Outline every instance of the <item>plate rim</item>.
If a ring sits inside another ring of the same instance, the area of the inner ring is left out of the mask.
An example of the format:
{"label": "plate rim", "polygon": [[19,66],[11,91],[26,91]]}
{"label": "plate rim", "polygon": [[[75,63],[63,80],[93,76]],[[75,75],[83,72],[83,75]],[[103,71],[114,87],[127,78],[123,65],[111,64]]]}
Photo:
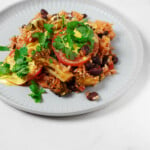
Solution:
{"label": "plate rim", "polygon": [[[138,62],[136,73],[133,80],[133,77],[132,80],[130,78],[126,84],[127,86],[123,89],[122,90],[119,94],[114,95],[114,97],[110,100],[112,101],[107,101],[101,105],[95,106],[95,107],[82,110],[75,111],[63,113],[55,113],[42,111],[38,110],[40,111],[31,108],[27,108],[12,101],[11,101],[2,95],[0,95],[0,100],[1,100],[11,106],[19,110],[21,110],[30,113],[38,115],[47,116],[55,116],[59,117],[68,116],[73,116],[87,113],[102,109],[108,105],[113,103],[123,95],[135,82],[138,77],[139,74],[143,64],[144,53],[144,49],[141,37],[137,29],[136,25],[134,25],[130,19],[125,17],[123,14],[114,8],[97,0],[93,0],[92,2],[95,6],[97,3],[97,6],[101,5],[110,12],[113,12],[114,16],[117,16],[117,18],[123,18],[122,23],[126,26],[128,25],[131,29],[132,27],[132,36],[133,34],[135,35],[134,37],[138,44],[140,51],[140,55],[137,56],[140,57],[140,58]],[[20,4],[28,2],[24,0],[15,3],[5,8],[0,11],[0,15],[3,13],[7,12],[10,8],[15,7]],[[88,3],[89,3],[89,0],[83,0]],[[77,1],[80,2],[80,0]],[[31,2],[30,0],[29,2]]]}

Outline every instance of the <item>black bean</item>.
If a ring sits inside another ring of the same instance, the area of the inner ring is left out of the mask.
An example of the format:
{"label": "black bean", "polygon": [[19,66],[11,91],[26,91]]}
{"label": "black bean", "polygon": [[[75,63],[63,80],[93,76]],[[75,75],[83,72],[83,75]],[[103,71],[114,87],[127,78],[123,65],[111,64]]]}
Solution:
{"label": "black bean", "polygon": [[90,49],[88,45],[84,45],[81,49],[85,55],[88,55],[90,53]]}
{"label": "black bean", "polygon": [[85,65],[86,70],[90,70],[90,69],[95,67],[95,64],[89,62],[88,61]]}
{"label": "black bean", "polygon": [[109,32],[108,31],[104,31],[104,33],[101,33],[97,35],[101,38],[104,36],[102,35],[108,35]]}
{"label": "black bean", "polygon": [[103,35],[108,35],[109,32],[108,31],[104,31]]}
{"label": "black bean", "polygon": [[87,99],[91,101],[98,100],[99,98],[99,96],[97,92],[87,92],[86,95]]}
{"label": "black bean", "polygon": [[104,54],[102,62],[101,67],[104,67],[105,64],[107,64],[108,57],[109,56],[105,55]]}
{"label": "black bean", "polygon": [[114,64],[118,63],[118,57],[117,56],[113,56],[112,59],[112,60]]}
{"label": "black bean", "polygon": [[83,18],[87,18],[87,14],[82,14],[83,16]]}
{"label": "black bean", "polygon": [[42,18],[47,19],[48,12],[44,9],[41,9],[41,14]]}
{"label": "black bean", "polygon": [[93,63],[100,65],[100,59],[98,55],[97,55],[93,57],[92,58]]}
{"label": "black bean", "polygon": [[67,88],[71,90],[72,91],[76,91],[77,89],[75,86],[75,77],[73,77],[70,81],[65,84],[67,84]]}
{"label": "black bean", "polygon": [[102,38],[103,34],[99,33],[101,34],[98,34],[99,38]]}
{"label": "black bean", "polygon": [[14,50],[16,48],[16,44],[14,44],[13,47]]}
{"label": "black bean", "polygon": [[96,76],[100,75],[102,73],[102,69],[100,67],[98,68],[92,68],[88,71],[91,75]]}
{"label": "black bean", "polygon": [[74,70],[78,68],[77,66],[72,66],[72,68],[70,69]]}
{"label": "black bean", "polygon": [[77,91],[77,87],[76,89],[75,85],[69,85],[71,86],[67,86],[69,90],[73,91]]}
{"label": "black bean", "polygon": [[41,14],[44,15],[48,15],[48,13],[45,9],[41,9]]}

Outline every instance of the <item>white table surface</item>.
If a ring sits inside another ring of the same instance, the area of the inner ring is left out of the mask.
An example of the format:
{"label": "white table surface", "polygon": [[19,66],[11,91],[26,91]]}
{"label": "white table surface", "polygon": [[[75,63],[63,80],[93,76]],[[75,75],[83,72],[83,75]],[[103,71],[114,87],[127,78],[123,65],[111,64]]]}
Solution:
{"label": "white table surface", "polygon": [[[117,102],[101,111],[97,111],[92,113],[80,116],[75,117],[63,118],[55,118],[41,117],[28,114],[17,110],[7,105],[0,101],[0,150],[150,150],[150,76],[149,78],[150,70],[150,16],[149,18],[150,10],[150,0],[127,0],[123,1],[119,0],[106,0],[102,3],[105,3],[113,7],[119,11],[131,20],[138,28],[143,40],[145,56],[144,60],[144,65],[140,75],[137,81],[133,87]],[[0,0],[0,9],[3,9],[9,5],[10,5],[20,0]]]}

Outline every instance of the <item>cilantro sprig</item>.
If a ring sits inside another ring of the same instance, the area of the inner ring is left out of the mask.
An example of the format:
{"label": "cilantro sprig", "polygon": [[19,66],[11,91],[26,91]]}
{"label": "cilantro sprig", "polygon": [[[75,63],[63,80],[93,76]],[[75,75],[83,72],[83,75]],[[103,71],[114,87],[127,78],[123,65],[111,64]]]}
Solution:
{"label": "cilantro sprig", "polygon": [[9,47],[5,46],[0,46],[0,51],[9,51]]}
{"label": "cilantro sprig", "polygon": [[[89,49],[92,50],[94,46],[94,39],[93,41],[94,34],[93,30],[84,22],[76,21],[72,21],[68,23],[67,22],[66,28],[67,26],[67,29],[63,31],[66,33],[63,33],[57,36],[54,41],[53,44],[53,45],[57,51],[61,50],[66,56],[68,59],[73,60],[76,58],[77,54],[81,48],[83,46],[89,44],[87,45],[91,48]],[[75,30],[76,30],[81,33],[81,37],[76,37],[75,34]],[[74,44],[78,46],[79,47],[75,54],[74,50]]]}
{"label": "cilantro sprig", "polygon": [[[70,34],[72,39],[78,43],[85,43],[89,42],[92,43],[93,39],[92,39],[94,35],[93,31],[88,25],[83,23],[84,22],[75,21],[71,21],[73,22],[69,22],[67,25],[67,34]],[[74,33],[75,28],[82,36],[80,38],[75,36],[75,31]]]}
{"label": "cilantro sprig", "polygon": [[66,25],[65,24],[65,16],[63,14],[62,19],[62,27],[63,29]]}
{"label": "cilantro sprig", "polygon": [[43,90],[42,86],[41,89],[36,82],[32,80],[31,83],[31,85],[29,87],[32,93],[28,95],[31,96],[33,98],[36,103],[38,103],[42,102],[42,94],[46,92],[44,88]]}
{"label": "cilantro sprig", "polygon": [[49,38],[52,36],[53,32],[53,26],[55,25],[51,24],[44,24],[44,28],[48,31],[49,35],[48,34]]}
{"label": "cilantro sprig", "polygon": [[46,49],[50,48],[49,47],[50,40],[48,39],[52,38],[53,34],[53,26],[55,25],[51,24],[44,24],[44,29],[45,27],[46,32],[36,32],[32,34],[33,39],[34,38],[37,38],[39,42],[40,46],[39,44],[36,48],[36,50],[32,51],[32,55],[33,55],[37,52],[43,51],[42,50],[42,48]]}
{"label": "cilantro sprig", "polygon": [[10,68],[10,64],[6,63],[3,64],[1,61],[0,68],[0,76],[9,74],[10,72],[11,74]]}
{"label": "cilantro sprig", "polygon": [[15,64],[12,69],[11,71],[17,74],[18,77],[22,78],[28,74],[29,72],[28,61],[27,57],[28,53],[27,51],[27,47],[23,46],[22,48],[18,49],[15,50],[15,57],[14,55]]}
{"label": "cilantro sprig", "polygon": [[53,63],[53,61],[50,57],[49,62],[52,63]]}
{"label": "cilantro sprig", "polygon": [[[58,35],[55,39],[55,43],[54,41],[53,45],[56,49],[57,51],[62,50],[63,53],[65,53],[67,58],[73,60],[74,60],[77,54],[74,52],[73,53],[71,46],[72,48],[72,44],[73,44],[70,37],[63,36],[65,37],[63,38],[62,38],[59,36]],[[70,44],[69,44],[71,47],[66,47],[65,42],[65,38],[68,38],[66,39],[70,38],[69,41],[70,39]]]}

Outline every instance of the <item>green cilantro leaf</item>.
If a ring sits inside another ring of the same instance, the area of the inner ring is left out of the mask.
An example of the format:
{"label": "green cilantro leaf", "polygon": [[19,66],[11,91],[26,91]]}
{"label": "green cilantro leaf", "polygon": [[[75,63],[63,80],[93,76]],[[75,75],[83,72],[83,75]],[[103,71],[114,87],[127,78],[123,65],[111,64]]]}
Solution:
{"label": "green cilantro leaf", "polygon": [[20,57],[23,57],[28,55],[28,52],[27,47],[24,46],[20,48]]}
{"label": "green cilantro leaf", "polygon": [[41,52],[42,51],[42,47],[43,46],[39,45],[36,47],[36,51]]}
{"label": "green cilantro leaf", "polygon": [[67,40],[69,44],[69,46],[71,49],[72,51],[73,49],[73,42],[71,38],[71,35],[69,34],[67,34]]}
{"label": "green cilantro leaf", "polygon": [[49,62],[52,63],[53,63],[53,61],[50,57]]}
{"label": "green cilantro leaf", "polygon": [[20,69],[22,70],[20,70],[16,73],[18,77],[22,78],[28,74],[29,72],[29,68],[26,66],[21,66],[24,67]]}
{"label": "green cilantro leaf", "polygon": [[34,50],[30,53],[33,55],[35,55],[36,51]]}
{"label": "green cilantro leaf", "polygon": [[47,39],[45,35],[44,34],[43,32],[39,38],[39,41],[40,45],[44,47],[44,45]]}
{"label": "green cilantro leaf", "polygon": [[70,31],[74,30],[77,25],[81,23],[78,21],[72,21],[68,23],[67,24],[67,30]]}
{"label": "green cilantro leaf", "polygon": [[43,46],[46,40],[46,38],[44,34],[45,33],[40,32],[36,32],[32,34],[32,35],[33,38],[37,38],[38,39],[40,44]]}
{"label": "green cilantro leaf", "polygon": [[40,103],[42,100],[42,94],[46,92],[45,89],[41,88],[39,88],[38,84],[34,81],[32,79],[31,84],[29,87],[32,93],[28,95],[31,96],[33,98],[36,103]]}
{"label": "green cilantro leaf", "polygon": [[12,69],[12,72],[16,73],[18,77],[22,78],[22,77],[26,76],[29,72],[28,63],[26,59],[27,58],[18,58],[16,61],[16,62]]}
{"label": "green cilantro leaf", "polygon": [[40,37],[42,33],[40,32],[36,32],[32,34],[33,39],[34,38],[38,38],[39,40],[39,36]]}
{"label": "green cilantro leaf", "polygon": [[50,48],[49,47],[49,45],[50,41],[48,39],[44,44],[43,48],[44,47],[46,49]]}
{"label": "green cilantro leaf", "polygon": [[74,60],[77,55],[76,53],[72,52],[70,52],[70,56],[69,54],[71,60]]}
{"label": "green cilantro leaf", "polygon": [[36,52],[41,52],[42,50],[42,46],[40,45],[39,44],[36,48],[36,50],[34,50],[31,52],[32,56],[35,55]]}
{"label": "green cilantro leaf", "polygon": [[[77,53],[73,52],[74,48],[74,44],[81,48],[78,48],[78,52],[84,45],[89,44],[90,50],[92,50],[94,46],[94,39],[93,41],[94,33],[93,31],[87,24],[83,24],[85,23],[81,21],[72,21],[68,23],[67,24],[67,30],[64,30],[64,34],[56,37],[53,43],[53,47],[54,46],[56,50],[60,50],[65,54],[68,59],[73,60],[77,57]],[[76,30],[81,33],[81,37],[76,37],[75,34],[75,30]]]}
{"label": "green cilantro leaf", "polygon": [[62,28],[66,27],[65,26],[65,16],[63,14],[62,19]]}
{"label": "green cilantro leaf", "polygon": [[83,37],[87,37],[87,35],[89,32],[89,30],[87,26],[80,26],[75,29],[78,30],[81,34]]}
{"label": "green cilantro leaf", "polygon": [[0,51],[9,51],[9,47],[5,46],[0,46]]}
{"label": "green cilantro leaf", "polygon": [[28,74],[29,72],[28,64],[29,60],[30,59],[27,59],[28,52],[27,47],[23,46],[22,48],[18,49],[15,50],[15,57],[14,55],[15,65],[13,67],[11,71],[17,74],[18,77],[22,78]]}
{"label": "green cilantro leaf", "polygon": [[53,29],[52,29],[54,25],[52,24],[44,24],[44,28],[50,33],[53,33]]}
{"label": "green cilantro leaf", "polygon": [[58,37],[56,38],[54,44],[53,42],[53,46],[58,50],[60,50],[64,49],[65,45],[64,45],[63,41],[60,36],[56,36]]}
{"label": "green cilantro leaf", "polygon": [[[46,36],[45,33],[41,32],[36,32],[32,34],[33,39],[34,38],[37,38],[39,40],[40,46],[37,47],[37,51],[41,51],[42,49],[43,48],[48,49],[50,41],[49,39],[51,38],[53,33],[53,29],[52,29],[54,25],[50,24],[44,24],[44,27],[47,31],[46,35],[47,34]],[[33,56],[35,54],[33,51]]]}
{"label": "green cilantro leaf", "polygon": [[15,63],[15,64],[12,69],[12,72],[17,72],[18,71],[23,67],[28,65],[28,61],[27,63],[26,58],[18,58]]}
{"label": "green cilantro leaf", "polygon": [[15,61],[20,58],[22,58],[28,55],[27,48],[28,47],[21,47],[23,48],[17,49],[15,51],[15,56],[14,57]]}
{"label": "green cilantro leaf", "polygon": [[70,49],[67,47],[65,47],[64,52],[65,53],[67,58],[69,58],[70,53]]}
{"label": "green cilantro leaf", "polygon": [[11,74],[10,68],[10,64],[4,63],[5,64],[1,64],[0,67],[0,76],[9,74],[10,72]]}
{"label": "green cilantro leaf", "polygon": [[[62,38],[59,36],[57,36],[54,43],[53,44],[54,47],[58,50],[62,50],[63,53],[65,53],[67,58],[73,60],[74,60],[77,55],[77,54],[72,51],[73,49],[73,42],[69,34],[67,35]],[[67,47],[66,48],[65,43],[64,38],[66,40],[66,44],[68,41],[69,47]]]}
{"label": "green cilantro leaf", "polygon": [[14,60],[16,61],[19,57],[20,59],[20,52],[17,48],[15,51]]}

